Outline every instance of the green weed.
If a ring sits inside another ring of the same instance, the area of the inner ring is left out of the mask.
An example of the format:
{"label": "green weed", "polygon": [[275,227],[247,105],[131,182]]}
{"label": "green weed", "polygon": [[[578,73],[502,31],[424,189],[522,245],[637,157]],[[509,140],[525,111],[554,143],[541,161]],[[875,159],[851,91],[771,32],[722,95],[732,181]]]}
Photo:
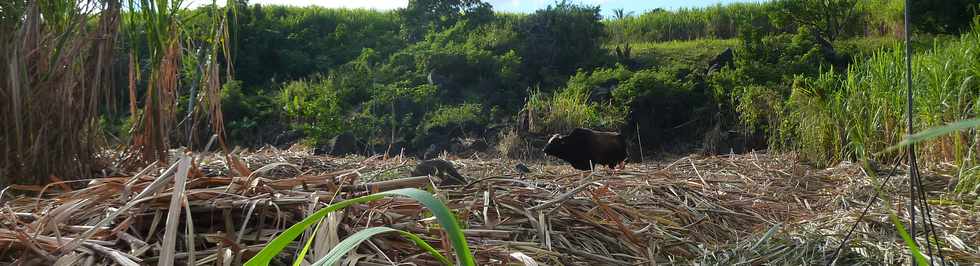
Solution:
{"label": "green weed", "polygon": [[[421,203],[431,211],[447,234],[456,254],[459,265],[475,265],[475,261],[464,236],[461,228],[452,212],[440,201],[427,192],[412,188],[407,188],[377,193],[343,201],[329,205],[317,211],[285,230],[272,240],[257,254],[244,264],[248,266],[261,266],[266,265],[309,227],[324,218],[327,214],[356,204],[369,202],[391,196],[409,197]],[[449,261],[430,245],[414,234],[385,227],[373,227],[361,231],[350,236],[335,247],[323,258],[314,265],[334,265],[343,255],[356,248],[358,244],[374,235],[389,232],[396,232],[403,236],[408,238],[446,265],[452,265]],[[306,243],[303,250],[307,250],[310,243]],[[306,254],[299,254],[301,258]]]}

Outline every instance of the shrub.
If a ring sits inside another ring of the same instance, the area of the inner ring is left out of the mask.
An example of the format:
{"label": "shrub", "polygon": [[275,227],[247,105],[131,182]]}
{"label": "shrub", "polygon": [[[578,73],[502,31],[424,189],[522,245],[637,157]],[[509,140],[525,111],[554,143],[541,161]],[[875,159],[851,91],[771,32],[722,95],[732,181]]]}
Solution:
{"label": "shrub", "polygon": [[301,130],[316,143],[323,143],[330,138],[341,133],[344,127],[340,106],[341,102],[338,96],[338,91],[333,87],[330,78],[310,81],[306,80],[291,81],[285,85],[280,95],[280,99],[285,113],[292,120],[293,124]]}
{"label": "shrub", "polygon": [[[780,135],[788,139],[789,146],[805,154],[811,160],[821,165],[833,164],[850,156],[891,162],[904,151],[885,149],[900,142],[907,133],[906,125],[905,56],[903,47],[897,46],[891,49],[877,51],[867,60],[851,66],[845,73],[825,73],[815,77],[798,77],[786,107],[787,118],[780,127]],[[933,127],[978,116],[980,85],[976,80],[980,73],[980,58],[976,44],[980,36],[980,28],[963,35],[959,40],[937,44],[933,49],[914,55],[912,66],[915,103],[914,116],[917,130]],[[954,161],[961,169],[960,176],[962,184],[974,184],[975,178],[977,131],[967,131],[940,137],[917,144],[921,163]]]}
{"label": "shrub", "polygon": [[423,130],[428,131],[434,128],[456,128],[463,129],[470,128],[477,125],[482,125],[486,124],[486,117],[482,115],[483,111],[482,105],[478,104],[463,104],[451,106],[443,106],[433,111],[426,114],[427,118],[423,125]]}
{"label": "shrub", "polygon": [[782,111],[783,98],[782,94],[778,90],[770,86],[754,85],[736,86],[735,108],[739,115],[739,120],[742,125],[749,133],[753,133],[758,130],[764,132],[775,133],[779,122],[779,115]]}
{"label": "shrub", "polygon": [[588,103],[588,91],[580,89],[570,88],[563,88],[553,95],[547,95],[536,89],[530,95],[525,109],[533,116],[533,122],[530,131],[537,133],[553,133],[568,132],[572,129],[578,127],[594,127],[599,120],[596,105]]}
{"label": "shrub", "polygon": [[853,35],[859,31],[859,15],[856,7],[858,0],[836,0],[824,1],[802,0],[776,0],[771,3],[773,17],[778,24],[798,27],[807,26],[826,38],[832,40],[842,37]]}
{"label": "shrub", "polygon": [[681,70],[651,69],[646,69],[635,72],[612,93],[613,100],[618,103],[632,103],[634,99],[641,96],[662,99],[664,106],[672,105],[679,108],[684,105],[692,104],[682,108],[690,109],[693,106],[699,105],[705,99],[700,99],[699,92],[694,92],[694,84],[692,80],[685,79],[682,75]]}
{"label": "shrub", "polygon": [[775,83],[793,79],[794,75],[803,74],[811,77],[819,74],[821,69],[830,69],[831,65],[828,59],[829,54],[824,53],[814,36],[806,28],[802,28],[798,34],[786,34],[762,37],[757,40],[744,39],[742,47],[736,52],[736,61],[737,67],[752,83],[759,84]]}
{"label": "shrub", "polygon": [[497,144],[497,151],[504,157],[515,159],[528,159],[533,150],[529,149],[529,145],[516,130],[502,131],[501,136]]}
{"label": "shrub", "polygon": [[614,68],[598,68],[589,73],[581,70],[575,75],[570,78],[566,86],[569,90],[573,90],[577,93],[586,95],[587,101],[595,101],[590,103],[596,111],[596,117],[593,126],[605,129],[612,130],[619,129],[624,123],[629,107],[629,102],[621,102],[612,97],[612,94],[608,95],[609,100],[605,100],[592,94],[594,89],[600,88],[614,91],[618,90],[622,87],[622,83],[631,78],[634,73],[621,64],[617,64]]}
{"label": "shrub", "polygon": [[801,159],[821,165],[827,165],[843,159],[851,154],[846,149],[847,139],[845,131],[847,126],[847,115],[843,113],[844,109],[840,77],[832,72],[826,72],[815,78],[811,78],[799,76],[794,80],[790,96],[785,105],[787,118],[779,126],[779,137],[772,142],[776,148],[787,150],[796,150]]}
{"label": "shrub", "polygon": [[616,64],[615,68],[597,68],[589,72],[580,70],[568,80],[566,87],[578,90],[584,90],[588,93],[592,88],[599,87],[607,87],[619,84],[619,83],[628,79],[632,76],[632,72],[624,66],[620,64]]}
{"label": "shrub", "polygon": [[600,10],[598,6],[585,6],[562,1],[553,6],[549,5],[546,9],[536,11],[523,19],[517,26],[520,37],[519,53],[524,60],[527,77],[531,80],[538,81],[546,88],[558,87],[570,75],[580,68],[592,68],[602,61],[607,53],[602,46],[602,42],[605,37],[604,26],[601,22]]}
{"label": "shrub", "polygon": [[[243,82],[236,80],[232,80],[224,84],[222,91],[222,110],[224,118],[227,122],[226,127],[230,141],[241,144],[264,144],[275,140],[277,134],[287,126],[280,119],[282,108],[277,98],[279,93],[263,93],[253,94],[243,88]],[[262,91],[254,88],[251,92]]]}
{"label": "shrub", "polygon": [[[684,8],[669,11],[661,9],[655,9],[636,16],[626,16],[613,20],[606,21],[606,25],[614,35],[613,40],[627,40],[637,42],[682,40],[689,40],[707,38],[715,38],[724,39],[736,37],[738,21],[751,17],[763,18],[768,19],[767,8],[768,3],[732,3],[734,4],[718,5],[701,8]],[[763,28],[769,33],[775,29]]]}
{"label": "shrub", "polygon": [[[247,88],[257,88],[274,92],[278,82],[282,82],[306,78],[319,73],[325,73],[358,57],[363,48],[373,48],[381,55],[387,55],[405,47],[406,43],[398,36],[400,28],[398,14],[392,11],[384,12],[361,9],[331,9],[319,7],[294,7],[259,5],[239,9],[239,18],[237,26],[231,28],[233,34],[237,36],[238,41],[235,50],[235,68],[236,78],[243,81],[243,86]],[[210,19],[201,15],[201,19]]]}

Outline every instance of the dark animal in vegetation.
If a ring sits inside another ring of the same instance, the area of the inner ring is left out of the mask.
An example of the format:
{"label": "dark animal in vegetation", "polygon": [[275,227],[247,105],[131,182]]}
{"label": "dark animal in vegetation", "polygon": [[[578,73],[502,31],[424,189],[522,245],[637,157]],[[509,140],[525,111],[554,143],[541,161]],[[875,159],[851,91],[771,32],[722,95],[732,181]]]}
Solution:
{"label": "dark animal in vegetation", "polygon": [[852,58],[851,57],[842,55],[836,51],[831,42],[826,39],[818,32],[814,30],[813,37],[820,47],[821,52],[825,59],[832,64],[835,68],[842,69],[846,69],[851,62]]}
{"label": "dark animal in vegetation", "polygon": [[328,154],[336,156],[340,156],[358,153],[359,149],[358,141],[352,132],[347,131],[331,139],[326,145],[322,145],[314,149],[314,154],[317,155]]}
{"label": "dark animal in vegetation", "polygon": [[726,66],[734,66],[734,56],[732,48],[727,48],[708,63],[708,74],[714,71],[719,70]]}
{"label": "dark animal in vegetation", "polygon": [[531,171],[527,166],[522,163],[519,163],[515,165],[515,170],[523,175],[524,174],[530,173]]}
{"label": "dark animal in vegetation", "polygon": [[627,157],[627,146],[625,138],[621,134],[614,132],[605,132],[582,128],[575,128],[569,135],[565,136],[554,135],[549,141],[544,149],[544,153],[557,157],[571,164],[575,169],[582,170],[589,170],[593,169],[595,164],[607,165],[611,169],[624,162]]}
{"label": "dark animal in vegetation", "polygon": [[411,173],[414,176],[436,176],[442,179],[441,185],[463,185],[467,182],[465,178],[457,172],[452,162],[439,159],[434,159],[432,160],[426,160],[421,162],[415,167]]}
{"label": "dark animal in vegetation", "polygon": [[614,90],[617,89],[617,84],[613,84],[606,86],[598,86],[593,88],[590,92],[588,100],[589,103],[597,102],[604,103],[609,101],[613,97],[611,97]]}

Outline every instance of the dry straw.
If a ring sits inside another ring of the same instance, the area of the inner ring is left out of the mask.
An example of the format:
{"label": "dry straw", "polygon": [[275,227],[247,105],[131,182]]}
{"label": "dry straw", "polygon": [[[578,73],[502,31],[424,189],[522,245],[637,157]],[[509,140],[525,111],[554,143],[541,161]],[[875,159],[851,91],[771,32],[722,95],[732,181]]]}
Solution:
{"label": "dry straw", "polygon": [[[626,171],[581,173],[564,166],[536,165],[537,171],[523,177],[513,170],[513,162],[503,160],[463,161],[463,174],[477,181],[465,187],[431,188],[458,216],[480,266],[533,260],[542,265],[623,265],[686,264],[730,265],[735,263],[806,264],[821,263],[830,255],[863,206],[873,196],[872,185],[860,167],[851,163],[823,170],[802,166],[785,157],[754,153],[711,157],[690,156],[673,160],[629,166]],[[83,189],[69,190],[61,186],[14,186],[3,195],[0,246],[4,247],[2,262],[51,263],[79,263],[89,260],[127,265],[169,263],[236,264],[248,259],[281,230],[327,204],[384,189],[428,186],[429,179],[400,179],[364,184],[362,178],[405,169],[401,159],[365,158],[329,158],[273,149],[240,156],[195,155],[168,167],[152,166],[142,172],[92,180]],[[314,242],[315,258],[337,242],[331,235],[342,238],[368,227],[385,226],[418,234],[445,254],[451,254],[440,228],[417,202],[398,198],[353,206],[320,228]],[[907,252],[887,218],[888,210],[878,203],[856,231],[839,264],[900,264],[908,259]],[[938,231],[949,259],[964,264],[980,263],[978,216],[952,199],[944,199],[935,210]],[[395,237],[371,238],[347,259],[370,265],[409,262],[432,266],[436,260],[406,240]],[[301,239],[279,256],[290,262],[306,239]],[[928,185],[935,192],[946,188],[936,175]],[[886,186],[886,194],[901,195],[905,185]],[[905,200],[895,197],[889,199],[897,209],[904,208]],[[174,246],[173,252],[165,252],[161,246]],[[23,192],[30,196],[12,196],[11,192]]]}

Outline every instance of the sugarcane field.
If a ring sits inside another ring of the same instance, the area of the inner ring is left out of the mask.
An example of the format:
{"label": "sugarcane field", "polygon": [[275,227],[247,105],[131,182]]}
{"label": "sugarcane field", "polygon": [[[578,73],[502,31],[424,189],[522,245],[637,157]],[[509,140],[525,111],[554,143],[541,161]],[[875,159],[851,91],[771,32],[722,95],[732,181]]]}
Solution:
{"label": "sugarcane field", "polygon": [[980,3],[975,0],[722,0],[704,1],[588,0],[572,1],[404,0],[380,1],[284,0],[7,0],[0,2],[0,265],[249,265],[521,265],[980,265]]}

